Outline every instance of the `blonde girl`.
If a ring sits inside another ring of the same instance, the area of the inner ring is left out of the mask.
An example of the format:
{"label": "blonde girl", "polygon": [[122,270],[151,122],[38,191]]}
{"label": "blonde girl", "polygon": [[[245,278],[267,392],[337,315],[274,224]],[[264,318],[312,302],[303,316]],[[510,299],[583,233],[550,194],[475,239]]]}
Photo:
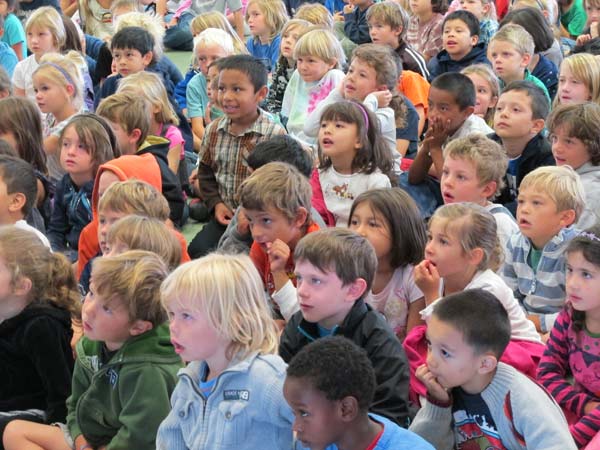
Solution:
{"label": "blonde girl", "polygon": [[373,189],[359,195],[353,202],[348,227],[368,239],[375,250],[378,260],[377,269],[371,291],[365,299],[373,308],[384,314],[386,320],[401,341],[412,328],[422,323],[419,313],[425,306],[423,294],[415,284],[413,274],[414,266],[422,261],[426,239],[426,230],[417,205],[407,193],[398,187],[390,189]]}
{"label": "blonde girl", "polygon": [[70,51],[66,57],[56,53],[48,53],[41,58],[40,64],[33,74],[33,84],[37,105],[41,112],[45,114],[43,124],[44,149],[48,157],[47,164],[51,182],[57,182],[64,174],[64,170],[60,166],[58,150],[58,140],[61,132],[70,118],[82,109],[83,101],[83,81],[80,67],[86,63],[78,52]]}
{"label": "blonde girl", "polygon": [[499,95],[499,82],[497,77],[488,64],[475,64],[465,68],[461,72],[469,77],[475,86],[476,96],[476,102],[474,114],[484,119],[489,126],[492,126],[495,108]]}
{"label": "blonde girl", "polygon": [[108,42],[114,33],[113,26],[113,14],[111,10],[112,6],[113,0],[77,0],[78,6],[79,20],[82,30],[87,34]]}
{"label": "blonde girl", "polygon": [[194,37],[195,37],[208,28],[212,28],[221,29],[227,32],[232,37],[235,54],[248,54],[248,51],[244,42],[235,31],[223,13],[216,11],[211,11],[200,14],[193,19],[190,25],[190,29]]}
{"label": "blonde girl", "polygon": [[67,412],[65,404],[67,398],[71,393],[71,376],[74,362],[70,344],[72,334],[71,320],[79,317],[80,296],[70,264],[63,255],[51,252],[33,233],[14,226],[2,226],[0,230],[0,276],[2,280],[2,290],[0,294],[0,351],[3,363],[0,368],[3,384],[0,400],[2,411],[0,422],[0,434],[11,420],[20,419],[49,423],[65,420]]}
{"label": "blonde girl", "polygon": [[280,32],[288,18],[287,11],[284,3],[280,0],[249,0],[246,9],[246,20],[252,36],[247,40],[246,45],[248,50],[251,55],[263,61],[269,73],[275,67],[279,55],[280,43]]}
{"label": "blonde girl", "polygon": [[66,33],[63,22],[59,13],[53,7],[42,7],[35,10],[26,22],[26,32],[27,46],[33,54],[16,64],[12,79],[15,96],[26,96],[35,101],[35,93],[33,87],[32,76],[40,63],[40,59],[44,54],[53,52],[56,53],[60,52],[65,43],[66,37]]}
{"label": "blonde girl", "polygon": [[162,300],[170,321],[171,342],[184,361],[190,361],[187,367],[179,372],[179,381],[171,397],[172,411],[158,428],[157,449],[187,448],[191,441],[198,450],[221,447],[236,448],[262,448],[267,441],[272,448],[292,448],[292,430],[293,414],[283,398],[282,389],[285,376],[285,362],[277,355],[278,333],[264,297],[263,284],[256,268],[247,255],[223,255],[214,253],[200,259],[184,264],[167,277],[161,288]]}
{"label": "blonde girl", "polygon": [[316,143],[316,139],[305,134],[303,129],[308,115],[312,113],[321,101],[342,82],[344,75],[341,69],[345,62],[345,56],[340,43],[332,32],[317,28],[308,31],[300,37],[294,48],[293,57],[296,61],[296,69],[292,75],[284,93],[280,115],[287,128],[288,133],[306,145],[311,146]]}
{"label": "blonde girl", "polygon": [[295,46],[298,40],[309,28],[311,24],[308,21],[294,18],[288,21],[284,26],[281,33],[281,38],[280,55],[273,73],[272,80],[266,100],[266,109],[273,114],[280,113],[285,90],[296,67],[296,61],[293,56]]}
{"label": "blonde girl", "polygon": [[600,60],[595,56],[585,53],[578,53],[565,58],[560,68],[557,93],[553,103],[553,109],[562,104],[572,104],[583,103],[589,101],[600,104]]}
{"label": "blonde girl", "polygon": [[[455,203],[442,206],[434,214],[429,223],[428,239],[425,248],[425,259],[415,267],[414,273],[415,283],[423,293],[427,307],[421,314],[426,321],[429,317],[435,302],[441,297],[468,289],[481,288],[493,293],[503,305],[507,312],[511,323],[511,343],[504,354],[502,360],[514,366],[519,370],[533,377],[544,348],[533,323],[528,320],[512,291],[495,271],[500,267],[503,259],[503,252],[498,239],[496,221],[491,213],[481,206],[471,203]],[[425,326],[414,327],[405,340],[405,346],[414,358],[408,358],[413,371],[424,362],[426,354]],[[419,381],[411,379],[411,387],[420,395],[425,395],[425,389]]]}
{"label": "blonde girl", "polygon": [[53,201],[53,209],[47,231],[53,250],[65,253],[72,262],[76,261],[80,233],[83,229],[92,219],[92,193],[94,182],[99,166],[121,155],[114,151],[109,135],[101,122],[92,114],[74,115],[61,132],[58,143],[60,163],[65,174],[57,183]]}
{"label": "blonde girl", "polygon": [[128,92],[143,98],[152,105],[151,124],[149,131],[149,135],[164,137],[169,140],[169,149],[167,155],[169,166],[173,173],[177,174],[179,170],[180,164],[184,157],[184,140],[180,130],[178,129],[179,121],[178,117],[168,97],[164,84],[158,75],[151,72],[143,71],[124,78],[120,82],[117,92]]}

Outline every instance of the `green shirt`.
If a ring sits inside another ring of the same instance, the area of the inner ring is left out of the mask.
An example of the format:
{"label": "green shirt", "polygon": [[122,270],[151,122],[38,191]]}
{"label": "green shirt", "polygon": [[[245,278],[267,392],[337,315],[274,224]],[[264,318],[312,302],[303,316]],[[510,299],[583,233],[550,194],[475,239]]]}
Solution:
{"label": "green shirt", "polygon": [[584,28],[587,20],[587,16],[583,6],[582,0],[574,0],[569,10],[561,14],[560,22],[567,30],[571,36],[575,38],[581,34],[582,34]]}

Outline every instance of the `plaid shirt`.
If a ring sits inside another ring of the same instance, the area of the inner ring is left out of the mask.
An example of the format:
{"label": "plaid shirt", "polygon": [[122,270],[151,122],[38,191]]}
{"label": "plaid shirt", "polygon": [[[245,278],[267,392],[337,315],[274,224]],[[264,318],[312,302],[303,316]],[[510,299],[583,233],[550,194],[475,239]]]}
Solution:
{"label": "plaid shirt", "polygon": [[251,153],[258,142],[270,139],[273,135],[285,134],[283,127],[276,123],[269,113],[259,109],[259,118],[246,130],[242,134],[236,135],[230,132],[231,121],[226,115],[210,123],[206,129],[201,146],[198,167],[198,177],[202,196],[208,208],[213,209],[217,203],[224,202],[232,211],[238,207],[237,191],[242,182],[251,174],[246,161],[247,156]]}
{"label": "plaid shirt", "polygon": [[406,42],[413,48],[423,55],[427,61],[439,53],[443,49],[442,32],[442,28],[444,15],[438,13],[434,13],[430,21],[424,24],[420,24],[417,16],[411,16],[407,30]]}

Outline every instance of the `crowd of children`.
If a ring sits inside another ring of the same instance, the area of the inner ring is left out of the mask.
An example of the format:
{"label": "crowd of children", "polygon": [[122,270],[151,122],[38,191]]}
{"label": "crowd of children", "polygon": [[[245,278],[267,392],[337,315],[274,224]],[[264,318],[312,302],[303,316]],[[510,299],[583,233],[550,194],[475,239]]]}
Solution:
{"label": "crowd of children", "polygon": [[[558,450],[600,450],[600,294],[600,3],[596,0],[313,0],[29,0],[0,0],[0,375],[0,450],[209,449],[415,450],[484,448]],[[163,48],[190,51],[190,69],[183,75]]]}

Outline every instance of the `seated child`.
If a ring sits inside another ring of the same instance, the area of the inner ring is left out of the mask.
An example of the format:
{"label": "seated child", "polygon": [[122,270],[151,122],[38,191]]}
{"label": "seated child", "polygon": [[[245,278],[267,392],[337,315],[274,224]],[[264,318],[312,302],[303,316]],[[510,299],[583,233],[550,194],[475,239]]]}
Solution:
{"label": "seated child", "polygon": [[553,102],[553,109],[562,104],[572,104],[588,102],[588,101],[600,104],[600,83],[597,82],[600,78],[600,59],[589,53],[573,53],[564,59],[560,67],[560,72],[558,82],[557,94]]}
{"label": "seated child", "polygon": [[448,8],[448,2],[445,0],[426,0],[419,2],[414,2],[409,4],[412,13],[409,22],[406,39],[408,44],[422,55],[426,62],[439,53],[442,49],[442,23],[446,12]]}
{"label": "seated child", "polygon": [[430,78],[432,79],[443,73],[450,72],[459,72],[463,69],[471,65],[479,63],[489,63],[486,54],[486,42],[479,42],[479,23],[477,19],[471,12],[464,10],[458,10],[448,14],[445,18],[442,26],[443,34],[443,50],[429,60],[428,67],[430,74]]}
{"label": "seated child", "polygon": [[388,0],[372,5],[367,11],[367,18],[371,40],[375,44],[390,46],[397,54],[400,58],[403,70],[409,70],[417,73],[427,79],[429,76],[425,60],[421,54],[406,43],[406,37],[409,20],[408,13],[395,1]]}
{"label": "seated child", "polygon": [[32,232],[49,248],[51,247],[49,240],[42,232],[27,223],[26,219],[34,208],[38,190],[35,172],[30,164],[23,160],[14,156],[8,155],[0,155],[0,194],[3,198],[0,204],[2,208],[0,211],[0,225],[14,225],[19,228]]}
{"label": "seated child", "polygon": [[549,166],[538,168],[527,175],[521,184],[518,197],[517,220],[520,231],[510,238],[506,252],[506,258],[502,272],[503,278],[513,291],[539,332],[548,333],[551,329],[558,314],[564,306],[565,294],[565,259],[564,252],[570,240],[580,232],[573,225],[579,219],[585,204],[583,187],[578,174],[568,166],[558,167]]}
{"label": "seated child", "polygon": [[[510,339],[510,323],[506,311],[493,294],[482,289],[470,289],[444,298],[436,303],[427,327],[428,351],[427,362],[417,369],[416,376],[427,386],[427,400],[409,429],[425,438],[439,450],[448,450],[473,446],[491,448],[554,450],[576,450],[563,415],[555,401],[536,383],[510,366],[499,361]],[[534,404],[536,413],[530,413]]]}
{"label": "seated child", "polygon": [[283,0],[249,0],[246,5],[245,17],[251,36],[247,39],[246,44],[249,53],[257,59],[262,62],[269,73],[274,69],[278,59],[281,37],[281,30],[288,19],[286,8]]}
{"label": "seated child", "polygon": [[479,42],[488,43],[491,38],[498,30],[498,23],[496,19],[496,9],[493,1],[487,0],[461,0],[460,5],[461,9],[472,13],[476,17],[479,22],[480,31],[479,38]]}
{"label": "seated child", "polygon": [[250,250],[250,257],[260,273],[266,291],[274,302],[282,317],[287,320],[299,310],[295,286],[293,253],[296,245],[301,238],[308,233],[318,230],[319,226],[313,223],[309,215],[312,192],[309,180],[291,165],[281,162],[272,162],[259,168],[241,184],[239,191],[240,204],[242,208],[254,241]]}
{"label": "seated child", "polygon": [[238,205],[236,194],[240,185],[250,174],[246,159],[258,142],[270,139],[273,135],[284,134],[285,130],[279,125],[265,112],[259,108],[259,104],[264,100],[268,91],[266,68],[256,59],[247,55],[236,55],[222,59],[219,80],[219,100],[225,115],[209,124],[203,139],[198,164],[198,178],[203,199],[214,216],[192,240],[188,248],[190,255],[194,258],[204,255],[215,247],[233,216],[233,212]]}
{"label": "seated child", "polygon": [[139,155],[148,154],[152,155],[160,167],[162,192],[169,203],[170,213],[169,218],[178,228],[185,223],[185,204],[179,178],[169,167],[167,157],[170,143],[168,139],[150,134],[151,117],[150,116],[151,106],[145,99],[130,92],[123,92],[112,95],[101,102],[96,111],[99,116],[104,118],[111,126],[115,134],[121,154],[126,155]]}
{"label": "seated child", "polygon": [[30,232],[13,226],[1,226],[0,231],[0,260],[3,270],[3,293],[0,302],[0,372],[3,381],[0,390],[0,440],[7,424],[14,420],[19,419],[42,423],[51,423],[65,420],[67,412],[65,402],[71,391],[71,380],[73,365],[73,354],[69,344],[72,335],[71,320],[79,317],[80,295],[69,263],[63,255],[54,253]]}
{"label": "seated child", "polygon": [[469,77],[475,86],[476,94],[476,101],[474,114],[484,119],[489,126],[492,127],[495,110],[499,95],[499,81],[489,65],[485,64],[476,64],[463,69],[461,72]]}
{"label": "seated child", "polygon": [[352,2],[344,6],[344,35],[355,44],[359,45],[371,42],[368,23],[367,19],[368,9],[374,4],[374,0],[353,0]]}
{"label": "seated child", "polygon": [[552,147],[552,152],[557,166],[569,165],[579,174],[584,189],[585,199],[584,209],[576,223],[577,228],[584,229],[594,225],[600,221],[600,142],[598,138],[598,128],[600,124],[600,105],[590,102],[578,104],[560,106],[549,115],[547,127],[550,133],[550,139]]}
{"label": "seated child", "polygon": [[[432,446],[423,439],[382,416],[369,412],[376,388],[376,374],[366,351],[342,336],[332,336],[317,340],[307,345],[294,356],[289,364],[283,390],[286,400],[295,413],[294,430],[297,434],[297,438],[306,447],[317,449],[336,450],[340,448],[366,448],[384,450],[433,450]],[[310,417],[320,417],[324,415],[322,420],[314,421]]]}
{"label": "seated child", "polygon": [[575,39],[582,33],[586,24],[586,11],[583,5],[583,0],[558,0],[557,2],[560,8],[560,32],[561,36],[566,38]]}
{"label": "seated child", "polygon": [[444,150],[444,161],[440,185],[444,204],[463,202],[470,202],[475,203],[483,207],[493,215],[496,221],[498,238],[503,252],[511,236],[518,231],[518,226],[512,214],[504,206],[491,202],[503,187],[506,170],[508,166],[508,159],[504,150],[500,145],[481,134],[472,134],[466,137],[457,139],[448,144]]}
{"label": "seated child", "polygon": [[253,449],[265,448],[290,449],[293,443],[292,423],[294,415],[282,396],[286,365],[277,354],[278,333],[264,296],[259,274],[249,258],[242,255],[223,255],[214,253],[195,261],[182,265],[167,278],[161,289],[162,301],[169,317],[171,342],[182,359],[191,362],[178,373],[179,380],[171,398],[172,410],[159,427],[157,438],[157,450],[167,450],[189,448],[203,450],[244,448]]}
{"label": "seated child", "polygon": [[2,4],[0,4],[0,15],[2,15],[4,20],[4,33],[1,37],[1,41],[9,45],[14,52],[18,61],[24,60],[27,55],[27,48],[25,32],[22,23],[15,14],[15,9],[19,6],[16,0],[2,0]]}
{"label": "seated child", "polygon": [[118,256],[96,259],[93,263],[91,288],[82,306],[82,322],[85,336],[77,343],[77,356],[73,378],[73,391],[67,402],[67,425],[51,426],[13,420],[3,435],[6,450],[21,449],[36,445],[46,450],[60,450],[90,448],[153,448],[159,423],[169,414],[169,399],[177,380],[176,374],[183,364],[169,341],[169,331],[166,322],[167,315],[160,305],[160,287],[167,274],[165,264],[153,253],[141,251],[129,251]]}
{"label": "seated child", "polygon": [[522,26],[510,23],[504,26],[493,36],[489,43],[487,52],[488,58],[492,65],[494,71],[499,78],[501,91],[502,92],[505,86],[515,81],[529,81],[541,88],[549,103],[551,100],[547,88],[541,80],[530,74],[528,67],[535,48],[534,42],[531,36]]}
{"label": "seated child", "polygon": [[[416,201],[424,217],[430,217],[436,209],[442,202],[438,181],[442,174],[443,162],[443,148],[450,142],[455,139],[466,136],[474,132],[480,132],[486,134],[492,132],[483,119],[473,114],[476,101],[476,95],[473,82],[465,75],[458,73],[445,73],[433,80],[429,94],[429,127],[414,160],[408,172],[401,175],[400,184]],[[428,173],[432,173],[433,177],[429,177]]]}
{"label": "seated child", "polygon": [[[14,70],[19,60],[18,60],[17,56],[14,51],[9,44],[3,41],[0,41],[0,65],[8,74],[12,78]],[[0,38],[2,38],[6,32],[5,25],[5,21],[4,17],[0,14]]]}
{"label": "seated child", "polygon": [[365,349],[374,367],[377,385],[370,411],[383,416],[402,426],[407,425],[411,415],[408,402],[408,386],[409,380],[406,358],[402,346],[381,315],[365,303],[364,299],[371,287],[377,264],[376,252],[368,241],[351,230],[337,229],[320,230],[307,235],[296,245],[295,253],[298,301],[301,309],[288,321],[281,337],[279,353],[287,363],[305,346],[318,338],[330,335],[341,335],[350,339],[359,346]]}
{"label": "seated child", "polygon": [[[595,225],[573,239],[566,248],[567,265],[566,288],[567,304],[558,316],[550,335],[545,352],[540,362],[537,378],[557,400],[570,420],[570,431],[579,447],[591,450],[596,448],[600,427],[600,399],[595,367],[599,359],[597,342],[599,326],[595,314],[598,310],[598,288],[596,275],[600,266],[599,254],[600,246],[600,227]],[[595,437],[596,443],[590,442]]]}
{"label": "seated child", "polygon": [[517,197],[522,180],[528,173],[540,166],[554,165],[550,144],[544,135],[545,120],[548,114],[550,106],[542,90],[530,82],[522,81],[508,84],[499,97],[494,116],[494,134],[490,135],[491,139],[501,143],[509,159],[504,186],[497,201],[506,207],[515,217],[517,204]]}
{"label": "seated child", "polygon": [[365,302],[384,315],[386,320],[400,341],[417,325],[422,324],[419,312],[426,306],[423,294],[415,284],[413,274],[414,266],[422,261],[426,239],[426,230],[417,206],[410,196],[400,188],[369,189],[354,199],[350,213],[348,227],[366,238],[375,250],[378,262],[372,288],[365,298]]}
{"label": "seated child", "polygon": [[81,231],[92,219],[92,209],[91,204],[94,181],[99,166],[111,160],[116,156],[113,151],[110,140],[106,131],[96,118],[88,114],[74,116],[62,131],[58,142],[61,164],[67,173],[63,177],[56,188],[52,213],[47,233],[54,251],[64,252],[72,262],[76,261],[79,238]]}

